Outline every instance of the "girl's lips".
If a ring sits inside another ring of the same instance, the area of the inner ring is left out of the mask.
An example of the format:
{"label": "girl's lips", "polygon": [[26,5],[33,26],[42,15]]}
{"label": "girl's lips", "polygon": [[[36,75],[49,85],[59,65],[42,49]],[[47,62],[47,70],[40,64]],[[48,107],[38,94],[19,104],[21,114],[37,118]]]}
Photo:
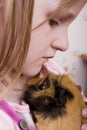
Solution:
{"label": "girl's lips", "polygon": [[45,57],[43,57],[44,62],[47,62],[49,58]]}
{"label": "girl's lips", "polygon": [[43,57],[43,58],[47,63],[48,60],[53,58],[55,56],[50,56],[48,57]]}

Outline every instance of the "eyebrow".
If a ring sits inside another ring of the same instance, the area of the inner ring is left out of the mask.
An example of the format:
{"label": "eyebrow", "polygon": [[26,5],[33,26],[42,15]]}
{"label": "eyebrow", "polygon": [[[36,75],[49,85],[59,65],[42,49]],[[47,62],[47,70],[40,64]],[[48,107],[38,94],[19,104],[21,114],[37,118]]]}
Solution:
{"label": "eyebrow", "polygon": [[52,16],[51,14],[51,19],[53,17],[54,18],[61,21],[67,21],[71,19],[73,19],[77,16],[73,13],[74,12],[69,9],[68,8],[66,12],[66,9],[64,13],[64,9],[63,11],[61,10],[59,10],[58,14],[56,11]]}
{"label": "eyebrow", "polygon": [[63,21],[67,21],[75,18],[76,17],[72,14],[67,14],[67,15],[59,17],[58,20],[62,22]]}

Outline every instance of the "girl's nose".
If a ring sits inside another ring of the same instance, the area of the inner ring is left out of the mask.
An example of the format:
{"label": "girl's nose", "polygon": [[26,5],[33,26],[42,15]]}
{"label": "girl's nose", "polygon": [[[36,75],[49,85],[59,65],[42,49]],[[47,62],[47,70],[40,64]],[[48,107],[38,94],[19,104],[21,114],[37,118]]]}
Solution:
{"label": "girl's nose", "polygon": [[53,41],[51,46],[57,50],[64,51],[66,51],[68,48],[69,44],[68,37],[68,33],[67,28],[63,29],[65,28],[61,29],[57,31],[55,31],[54,41]]}

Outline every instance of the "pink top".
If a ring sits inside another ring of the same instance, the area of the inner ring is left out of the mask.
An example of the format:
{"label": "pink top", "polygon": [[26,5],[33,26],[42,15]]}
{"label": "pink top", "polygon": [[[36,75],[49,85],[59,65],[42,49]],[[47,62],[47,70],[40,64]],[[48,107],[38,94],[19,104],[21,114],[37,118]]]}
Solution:
{"label": "pink top", "polygon": [[[26,123],[27,123],[29,128],[31,129],[29,130],[35,130],[35,126],[30,113],[29,106],[27,104],[23,103],[21,104],[23,105],[15,104],[17,103],[12,103],[8,102],[8,103],[18,115],[20,118],[21,119],[25,119]],[[20,130],[16,122],[13,120],[12,119],[9,115],[8,117],[8,113],[7,115],[1,108],[0,113],[0,130]]]}
{"label": "pink top", "polygon": [[[23,103],[22,104],[22,105],[16,103],[8,102],[8,104],[12,106],[12,107],[18,114],[21,118],[25,119],[28,125],[31,129],[31,130],[35,130],[35,126],[30,113],[29,106],[27,104]],[[10,118],[11,117],[7,115],[4,111],[0,109],[0,130],[20,130],[16,123]],[[53,59],[49,59],[51,60],[47,60],[49,61],[45,63],[45,67],[46,67],[48,71],[54,72],[56,74],[65,74],[65,71],[60,67],[62,66],[59,66]],[[13,97],[11,94],[10,98]],[[8,100],[9,99],[5,100],[8,101]],[[15,97],[16,99],[16,96]]]}

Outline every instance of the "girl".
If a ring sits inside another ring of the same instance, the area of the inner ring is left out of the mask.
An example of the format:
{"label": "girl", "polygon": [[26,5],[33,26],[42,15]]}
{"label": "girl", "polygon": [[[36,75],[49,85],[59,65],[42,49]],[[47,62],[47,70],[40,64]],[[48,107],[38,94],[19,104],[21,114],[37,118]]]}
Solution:
{"label": "girl", "polygon": [[[49,59],[53,58],[57,50],[62,51],[64,51],[68,49],[68,43],[67,32],[69,24],[73,21],[87,1],[87,0],[52,0],[49,1],[45,0],[0,0],[0,99],[2,99],[0,102],[0,129],[3,130],[11,130],[28,129],[35,130],[35,127],[30,115],[29,114],[29,109],[27,105],[23,102],[21,102],[21,97],[23,93],[23,89],[28,86],[27,85],[27,81],[32,77],[38,74],[38,75],[46,73],[47,70],[44,66],[44,64],[49,66]],[[64,71],[60,68],[62,67],[58,67],[56,71],[60,74],[64,73]],[[86,125],[82,126],[82,130],[86,130],[87,129]],[[52,60],[50,64],[53,64]]]}

